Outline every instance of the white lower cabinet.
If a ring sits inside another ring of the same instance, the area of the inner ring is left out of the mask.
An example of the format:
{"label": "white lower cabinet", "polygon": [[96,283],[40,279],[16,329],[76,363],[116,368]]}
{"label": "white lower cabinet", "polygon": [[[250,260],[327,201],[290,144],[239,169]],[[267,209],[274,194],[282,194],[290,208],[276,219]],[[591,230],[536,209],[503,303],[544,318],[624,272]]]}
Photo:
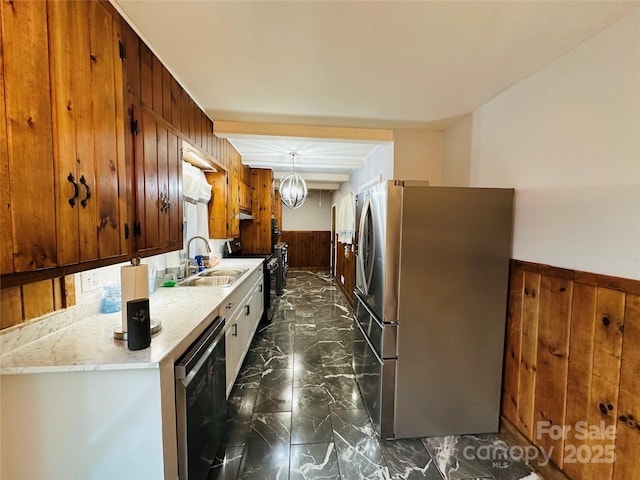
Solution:
{"label": "white lower cabinet", "polygon": [[256,330],[264,308],[263,295],[264,286],[263,281],[262,268],[258,268],[246,282],[249,288],[240,288],[229,296],[222,310],[226,320],[226,335],[225,339],[226,359],[226,392],[228,397],[239,372]]}

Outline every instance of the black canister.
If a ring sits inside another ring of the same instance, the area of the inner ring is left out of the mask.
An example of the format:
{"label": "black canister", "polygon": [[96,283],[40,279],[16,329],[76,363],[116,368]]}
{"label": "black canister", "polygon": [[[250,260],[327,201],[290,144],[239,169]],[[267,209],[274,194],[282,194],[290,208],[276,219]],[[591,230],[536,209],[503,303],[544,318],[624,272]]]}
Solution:
{"label": "black canister", "polygon": [[140,350],[149,347],[151,340],[149,302],[148,298],[127,301],[127,343],[129,350]]}

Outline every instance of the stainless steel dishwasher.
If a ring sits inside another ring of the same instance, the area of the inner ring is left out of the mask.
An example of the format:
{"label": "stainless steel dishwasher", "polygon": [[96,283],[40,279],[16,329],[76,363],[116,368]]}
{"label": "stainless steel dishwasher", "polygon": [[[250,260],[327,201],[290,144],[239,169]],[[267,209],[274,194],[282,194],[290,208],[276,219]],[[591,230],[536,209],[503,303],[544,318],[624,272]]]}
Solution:
{"label": "stainless steel dishwasher", "polygon": [[177,420],[179,480],[206,480],[210,469],[222,445],[226,418],[226,383],[224,318],[217,316],[214,321],[175,364],[176,392],[176,408]]}

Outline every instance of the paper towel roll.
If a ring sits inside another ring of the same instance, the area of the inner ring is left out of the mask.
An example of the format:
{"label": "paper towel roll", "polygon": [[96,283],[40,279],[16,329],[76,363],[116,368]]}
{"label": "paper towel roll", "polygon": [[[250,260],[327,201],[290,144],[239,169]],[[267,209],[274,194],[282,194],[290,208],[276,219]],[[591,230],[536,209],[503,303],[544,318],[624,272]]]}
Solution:
{"label": "paper towel roll", "polygon": [[149,298],[149,280],[148,265],[143,264],[139,265],[129,265],[121,267],[121,295],[122,331],[127,332],[127,310],[126,306],[128,301],[144,298]]}

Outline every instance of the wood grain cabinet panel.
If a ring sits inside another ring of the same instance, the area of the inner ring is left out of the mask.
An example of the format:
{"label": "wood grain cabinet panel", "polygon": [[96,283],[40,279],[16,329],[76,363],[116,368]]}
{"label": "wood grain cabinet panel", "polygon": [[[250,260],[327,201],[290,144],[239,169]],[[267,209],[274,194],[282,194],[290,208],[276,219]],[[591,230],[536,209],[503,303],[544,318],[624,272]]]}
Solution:
{"label": "wood grain cabinet panel", "polygon": [[[55,114],[53,127],[55,152],[57,209],[56,220],[60,228],[58,242],[58,259],[61,264],[79,263],[81,259],[92,260],[98,258],[97,238],[90,238],[91,220],[98,217],[95,199],[86,198],[87,192],[96,194],[96,166],[94,160],[94,136],[82,133],[94,130],[92,95],[92,55],[90,27],[97,22],[90,15],[88,3],[51,2],[47,5],[51,25],[50,36],[51,72],[52,76],[52,101]],[[74,49],[68,49],[67,45],[75,45]]]}
{"label": "wood grain cabinet panel", "polygon": [[158,121],[152,113],[144,109],[134,109],[134,114],[139,126],[139,131],[134,137],[135,147],[136,190],[137,213],[134,231],[136,238],[137,250],[144,255],[149,255],[182,248],[182,205],[181,198],[182,172],[180,144],[177,136]]}
{"label": "wood grain cabinet panel", "polygon": [[[212,197],[209,207],[209,231],[211,237],[221,239],[239,236],[239,218],[234,218],[234,213],[238,216],[237,203],[238,194],[233,195],[234,181],[231,174],[224,172],[205,173],[208,182],[212,187]],[[238,187],[236,178],[235,189],[239,188]],[[234,202],[236,202],[236,207],[234,210]]]}
{"label": "wood grain cabinet panel", "polygon": [[[10,175],[9,157],[7,141],[6,121],[0,121],[0,179],[2,186],[0,192],[0,273],[13,273],[13,250],[12,227],[12,215]],[[0,118],[6,119],[4,85],[3,63],[0,59]],[[4,309],[0,321],[4,326]]]}
{"label": "wood grain cabinet panel", "polygon": [[246,176],[246,170],[249,170],[250,180],[250,191],[247,198],[245,198],[244,203],[249,201],[251,205],[252,221],[240,221],[240,236],[243,242],[244,248],[247,253],[256,254],[270,254],[272,250],[271,225],[272,211],[272,182],[273,172],[269,169],[243,169],[243,172]]}
{"label": "wood grain cabinet panel", "polygon": [[251,186],[243,180],[239,180],[239,209],[245,211],[250,212],[252,208]]}
{"label": "wood grain cabinet panel", "polygon": [[50,88],[47,17],[47,4],[43,2],[16,2],[2,1],[0,14],[2,25],[2,54],[8,154],[8,178],[3,178],[3,186],[8,185],[10,193],[11,213],[12,250],[13,264],[11,268],[3,262],[3,273],[22,272],[58,265],[56,246],[54,177],[51,96]]}
{"label": "wood grain cabinet panel", "polygon": [[228,184],[227,203],[228,201],[227,212],[227,236],[238,237],[240,233],[239,221],[240,185],[237,175],[233,174],[229,174],[227,177]]}
{"label": "wood grain cabinet panel", "polygon": [[209,205],[209,230],[211,238],[227,238],[240,236],[240,222],[239,218],[241,191],[240,185],[241,181],[238,175],[240,162],[240,155],[226,139],[216,139],[216,150],[218,155],[216,159],[221,166],[226,166],[226,171],[210,172],[205,174],[208,182],[212,187],[212,199]]}
{"label": "wood grain cabinet panel", "polygon": [[[128,252],[123,232],[128,204],[121,201],[119,193],[124,181],[124,126],[122,68],[119,52],[119,23],[100,2],[54,2],[10,2],[2,4],[4,85],[7,122],[8,169],[12,211],[11,225],[15,273],[59,266],[75,265],[100,259],[118,257]],[[4,264],[3,273],[9,273],[8,265]]]}

